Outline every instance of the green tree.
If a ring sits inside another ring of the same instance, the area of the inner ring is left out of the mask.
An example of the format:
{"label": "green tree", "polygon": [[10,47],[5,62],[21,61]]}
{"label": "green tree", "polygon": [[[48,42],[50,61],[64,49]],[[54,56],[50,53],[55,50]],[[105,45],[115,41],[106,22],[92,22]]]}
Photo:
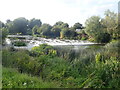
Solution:
{"label": "green tree", "polygon": [[22,17],[20,18],[18,18],[13,21],[13,25],[14,29],[16,32],[17,33],[26,34],[27,32],[28,24],[28,20]]}
{"label": "green tree", "polygon": [[13,21],[12,21],[8,19],[6,22],[7,22],[6,25],[6,26],[8,29],[10,34],[15,34],[16,32],[15,27],[14,29]]}
{"label": "green tree", "polygon": [[113,38],[117,38],[120,37],[119,35],[118,24],[118,17],[116,13],[110,11],[110,10],[106,10],[108,11],[105,11],[104,15],[106,16],[102,19],[102,24],[106,30]]}
{"label": "green tree", "polygon": [[51,32],[52,26],[48,24],[44,24],[38,29],[38,33],[39,33],[44,36],[50,37],[51,36]]}
{"label": "green tree", "polygon": [[39,28],[36,24],[32,29],[32,34],[34,35],[39,34],[38,31]]}
{"label": "green tree", "polygon": [[78,22],[79,23],[75,23],[73,27],[74,30],[79,29],[83,29],[84,28],[83,25]]}
{"label": "green tree", "polygon": [[54,26],[51,30],[53,37],[60,37],[60,36],[61,28],[60,30],[59,26]]}
{"label": "green tree", "polygon": [[40,27],[42,23],[40,19],[36,19],[34,18],[30,20],[29,23],[29,28],[32,29],[35,25],[39,27]]}
{"label": "green tree", "polygon": [[100,17],[98,16],[94,16],[90,17],[90,18],[86,20],[85,24],[86,28],[86,32],[90,35],[89,36],[93,37],[97,35],[98,33],[102,31],[101,28]]}
{"label": "green tree", "polygon": [[[103,34],[104,30],[103,27],[101,23],[101,18],[98,16],[94,16],[90,17],[90,18],[86,20],[85,25],[86,29],[85,30],[87,34],[88,34],[90,38],[93,38],[96,42],[97,39],[96,38],[99,34],[100,36],[102,32]],[[104,37],[104,39],[105,39],[105,38]]]}
{"label": "green tree", "polygon": [[106,43],[110,41],[111,39],[111,37],[109,33],[104,33],[100,32],[102,33],[97,34],[95,38],[95,41],[99,43],[100,43],[103,42],[101,43]]}
{"label": "green tree", "polygon": [[[0,35],[0,39],[2,39],[2,44],[4,44],[4,41],[6,37],[8,34],[8,29],[6,27],[2,27],[1,29],[0,27],[0,32],[3,34]],[[2,35],[2,36],[1,37],[1,35]]]}
{"label": "green tree", "polygon": [[5,24],[4,23],[0,21],[0,28],[5,27]]}
{"label": "green tree", "polygon": [[76,34],[76,32],[72,30],[71,30],[68,28],[63,28],[61,32],[60,38],[71,38],[69,37],[73,38]]}
{"label": "green tree", "polygon": [[69,28],[69,25],[68,24],[61,21],[59,21],[55,23],[53,27],[56,26],[60,28],[61,29],[65,28]]}
{"label": "green tree", "polygon": [[13,34],[21,33],[22,34],[27,34],[28,24],[28,20],[23,17],[19,17],[21,18],[14,19],[14,21],[12,21],[8,20],[6,24],[8,28],[10,33]]}

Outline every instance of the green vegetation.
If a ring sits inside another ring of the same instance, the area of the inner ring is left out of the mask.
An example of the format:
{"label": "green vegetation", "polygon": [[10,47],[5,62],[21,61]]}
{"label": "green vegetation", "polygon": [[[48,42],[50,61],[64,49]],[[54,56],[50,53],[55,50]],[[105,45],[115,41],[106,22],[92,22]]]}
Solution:
{"label": "green vegetation", "polygon": [[[67,49],[55,47],[57,48],[55,48],[46,44],[41,45],[38,47],[34,47],[31,51],[19,50],[20,51],[9,49],[4,49],[3,52],[3,66],[7,68],[3,74],[7,72],[6,70],[9,68],[16,68],[17,72],[17,74],[13,72],[12,76],[16,78],[20,75],[20,79],[24,80],[23,82],[27,82],[27,86],[21,86],[23,85],[22,81],[19,87],[26,87],[24,88],[30,87],[34,87],[32,88],[39,87],[44,87],[39,84],[38,80],[33,79],[37,77],[42,79],[40,81],[43,85],[44,83],[43,81],[48,82],[45,84],[44,88],[50,87],[54,87],[50,84],[56,82],[56,87],[76,88],[120,88],[119,85],[120,82],[119,77],[120,79],[119,72],[120,64],[119,60],[120,58],[118,55],[117,49],[119,44],[118,41],[113,41],[113,42],[101,47],[97,47],[93,46],[87,48],[77,53],[66,48]],[[10,75],[12,74],[5,74],[6,79],[3,78],[3,86],[4,88],[9,87],[8,84],[7,80],[11,80]],[[14,80],[10,82],[15,82],[16,84],[13,83],[11,87],[18,87],[18,83],[20,83],[15,79],[11,79]],[[36,81],[37,82],[33,84],[36,86],[31,86],[31,83],[28,82],[31,81],[31,77],[29,77],[29,75],[33,77],[32,81]],[[9,70],[9,72],[9,73],[14,71],[13,70]]]}
{"label": "green vegetation", "polygon": [[7,20],[7,24],[6,22],[5,24],[1,22],[2,26],[0,29],[1,30],[3,31],[3,39],[6,34],[18,34],[27,35],[31,35],[39,37],[50,38],[70,39],[87,40],[91,40],[95,42],[102,43],[107,43],[111,41],[112,39],[116,39],[115,40],[120,38],[119,32],[118,19],[117,20],[118,16],[117,13],[111,12],[112,11],[108,10],[103,14],[106,15],[102,18],[98,16],[92,16],[86,20],[85,25],[86,26],[84,26],[78,22],[73,25],[70,28],[68,24],[61,21],[56,22],[52,27],[50,24],[42,23],[40,19],[36,19],[34,18],[30,20],[25,19],[27,18],[21,17],[16,19],[12,21],[11,20]]}
{"label": "green vegetation", "polygon": [[31,55],[36,56],[44,55],[48,55],[52,57],[52,56],[56,56],[57,54],[57,52],[53,47],[46,44],[42,44],[38,47],[33,47],[31,51]]}
{"label": "green vegetation", "polygon": [[3,88],[56,88],[60,87],[56,84],[55,85],[55,81],[54,83],[49,82],[45,82],[39,77],[33,77],[26,74],[22,74],[17,71],[16,69],[10,68],[4,68],[3,66],[3,75],[2,79],[3,77],[2,84]]}
{"label": "green vegetation", "polygon": [[18,47],[22,46],[26,46],[26,43],[22,41],[16,41],[12,44],[15,46],[19,46]]}
{"label": "green vegetation", "polygon": [[[105,12],[105,16],[106,17],[102,18],[98,16],[93,16],[87,19],[85,23],[85,27],[81,24],[79,22],[74,24],[71,28],[68,24],[61,21],[56,22],[52,27],[51,25],[44,23],[43,25],[40,19],[34,19],[28,20],[24,18],[18,18],[12,21],[7,19],[7,23],[3,24],[5,23],[0,22],[0,32],[2,32],[2,36],[1,36],[3,41],[2,45],[4,45],[4,41],[7,35],[9,34],[13,34],[32,35],[35,37],[53,38],[66,39],[70,39],[87,40],[99,43],[102,43],[106,45],[104,46],[88,46],[85,48],[81,46],[80,45],[81,48],[76,51],[67,46],[61,47],[60,46],[56,47],[55,47],[45,44],[35,47],[33,47],[31,51],[25,50],[18,50],[14,49],[14,47],[3,48],[2,53],[3,80],[2,82],[3,84],[3,88],[52,88],[56,87],[67,88],[109,88],[120,89],[120,72],[119,74],[120,68],[120,58],[119,54],[120,50],[120,40],[119,28],[117,18],[118,18],[117,14],[108,10]],[[14,46],[26,46],[25,42],[18,41],[14,43]]]}
{"label": "green vegetation", "polygon": [[4,27],[2,27],[1,29],[0,27],[0,32],[2,36],[0,36],[0,44],[4,45],[5,43],[5,39],[8,34],[8,29]]}

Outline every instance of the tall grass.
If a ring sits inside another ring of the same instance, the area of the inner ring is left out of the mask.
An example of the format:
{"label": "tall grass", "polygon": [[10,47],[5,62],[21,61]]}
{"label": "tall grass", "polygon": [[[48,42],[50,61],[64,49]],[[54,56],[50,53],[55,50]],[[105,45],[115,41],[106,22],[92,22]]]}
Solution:
{"label": "tall grass", "polygon": [[16,69],[10,68],[5,68],[4,66],[3,71],[3,77],[2,84],[3,88],[57,88],[60,86],[58,85],[54,82],[44,82],[41,78],[37,77],[33,76],[35,77],[32,77],[26,74],[22,74],[17,71]]}

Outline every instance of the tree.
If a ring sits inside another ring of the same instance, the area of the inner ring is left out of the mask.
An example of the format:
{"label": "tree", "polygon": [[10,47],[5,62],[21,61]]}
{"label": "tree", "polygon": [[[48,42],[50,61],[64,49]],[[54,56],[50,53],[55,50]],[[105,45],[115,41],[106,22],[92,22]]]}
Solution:
{"label": "tree", "polygon": [[110,10],[106,10],[108,11],[105,11],[104,15],[106,16],[102,19],[102,22],[101,22],[103,26],[104,26],[106,30],[113,38],[117,38],[120,37],[118,33],[119,33],[118,26],[118,17],[116,13],[110,11]]}
{"label": "tree", "polygon": [[76,34],[76,32],[72,30],[71,30],[68,28],[63,28],[60,34],[60,38],[67,38],[74,37]]}
{"label": "tree", "polygon": [[13,22],[9,19],[7,19],[6,22],[8,23]]}
{"label": "tree", "polygon": [[53,37],[60,37],[60,35],[61,29],[59,27],[55,26],[51,29],[51,30]]}
{"label": "tree", "polygon": [[30,20],[29,23],[29,28],[32,29],[35,25],[39,27],[40,27],[42,23],[40,19],[36,19],[34,18]]}
{"label": "tree", "polygon": [[98,16],[94,16],[90,17],[90,18],[86,20],[85,25],[86,29],[85,29],[87,34],[91,37],[94,38],[98,33],[102,32],[102,26],[100,22],[100,17]]}
{"label": "tree", "polygon": [[15,34],[16,32],[13,25],[13,21],[12,21],[8,19],[6,22],[7,22],[6,25],[6,26],[8,29],[10,34]]}
{"label": "tree", "polygon": [[17,33],[26,34],[27,32],[28,24],[28,20],[22,17],[18,18],[13,21],[13,31],[14,29],[16,34]]}
{"label": "tree", "polygon": [[83,24],[81,24],[78,22],[79,23],[75,23],[73,27],[74,30],[78,29],[82,29],[85,28],[81,25]]}
{"label": "tree", "polygon": [[[6,37],[8,34],[8,29],[6,27],[2,27],[1,29],[0,27],[0,32],[3,34],[0,35],[0,39],[3,39],[1,40],[2,42],[2,44],[4,44],[4,41]],[[1,37],[1,35],[2,35],[2,36]],[[1,42],[0,42],[0,43],[1,43]]]}
{"label": "tree", "polygon": [[4,23],[0,21],[0,28],[3,27],[5,27],[5,24]]}
{"label": "tree", "polygon": [[10,33],[13,34],[21,33],[22,34],[27,34],[28,26],[28,20],[23,17],[19,17],[21,18],[14,19],[13,21],[7,20],[7,21],[6,25],[9,30]]}
{"label": "tree", "polygon": [[103,42],[101,43],[106,43],[110,41],[111,39],[111,37],[109,33],[105,33],[101,32],[102,33],[97,34],[95,38],[95,42],[96,41],[99,43]]}
{"label": "tree", "polygon": [[38,33],[39,33],[44,36],[48,36],[46,37],[51,36],[51,32],[52,26],[48,24],[44,24],[38,29]]}
{"label": "tree", "polygon": [[61,29],[65,28],[69,28],[69,25],[68,24],[61,21],[58,21],[58,23],[57,21],[53,27],[56,26],[60,28]]}
{"label": "tree", "polygon": [[39,28],[36,24],[32,29],[32,33],[33,35],[38,34],[39,34],[38,31]]}
{"label": "tree", "polygon": [[60,26],[64,24],[64,22],[60,21],[57,22],[53,25],[56,26]]}
{"label": "tree", "polygon": [[64,37],[66,30],[70,29],[69,28],[69,25],[68,24],[61,21],[57,21],[59,22],[56,22],[53,26],[52,30],[50,31],[52,31],[54,36],[62,38]]}
{"label": "tree", "polygon": [[105,29],[104,24],[103,26],[102,21],[100,17],[96,16],[94,16],[90,17],[90,18],[86,20],[85,25],[86,23],[86,29],[85,29],[89,36],[94,39],[94,41],[101,43],[106,43],[110,41],[111,40],[111,36]]}

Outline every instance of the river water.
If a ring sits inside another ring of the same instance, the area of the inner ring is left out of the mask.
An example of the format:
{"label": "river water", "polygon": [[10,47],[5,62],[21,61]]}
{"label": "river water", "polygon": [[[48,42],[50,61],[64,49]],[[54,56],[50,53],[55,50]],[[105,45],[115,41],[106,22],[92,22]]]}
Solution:
{"label": "river water", "polygon": [[[56,47],[69,47],[75,49],[73,50],[78,50],[79,48],[83,49],[87,47],[88,46],[93,45],[97,45],[97,43],[90,42],[88,41],[74,40],[67,40],[53,39],[49,39],[37,37],[34,38],[34,37],[30,39],[22,39],[21,41],[25,42],[27,45],[27,46],[20,47],[14,46],[14,48],[19,49],[23,49],[32,50],[30,49],[36,46],[39,46],[41,44],[46,44]],[[16,41],[20,41],[19,40],[9,39],[11,38],[6,38],[6,45],[8,46],[12,46],[12,42]]]}

